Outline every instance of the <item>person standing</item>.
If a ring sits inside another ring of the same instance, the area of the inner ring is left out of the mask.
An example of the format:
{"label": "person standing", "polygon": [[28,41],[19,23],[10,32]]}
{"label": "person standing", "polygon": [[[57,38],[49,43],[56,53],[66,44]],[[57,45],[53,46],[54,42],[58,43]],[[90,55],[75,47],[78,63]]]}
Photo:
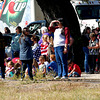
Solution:
{"label": "person standing", "polygon": [[22,33],[22,29],[19,25],[16,29],[16,34],[12,37],[11,46],[12,58],[14,58],[14,52],[18,52],[18,54],[20,50],[19,43],[19,39]]}
{"label": "person standing", "polygon": [[89,73],[92,74],[94,74],[95,69],[96,65],[96,59],[99,54],[99,41],[100,40],[96,39],[96,34],[95,33],[91,33],[90,36],[89,47],[88,45],[89,53],[89,61],[90,69]]}
{"label": "person standing", "polygon": [[5,79],[5,68],[4,63],[5,51],[5,43],[4,36],[3,38],[1,31],[0,33],[0,61],[1,73],[2,79]]}
{"label": "person standing", "polygon": [[11,33],[10,29],[7,27],[4,28],[5,34],[7,34]]}
{"label": "person standing", "polygon": [[83,47],[83,51],[85,55],[84,64],[85,73],[88,73],[89,72],[88,59],[89,51],[88,47],[90,38],[89,35],[91,31],[90,27],[86,27],[83,32],[82,35],[82,41]]}
{"label": "person standing", "polygon": [[19,40],[20,46],[20,59],[22,62],[22,71],[21,75],[22,81],[25,75],[25,71],[28,66],[28,71],[29,77],[32,81],[33,79],[32,70],[33,56],[32,47],[31,47],[33,43],[33,41],[31,41],[31,40],[28,35],[29,35],[29,30],[26,26],[23,30],[23,32]]}
{"label": "person standing", "polygon": [[48,31],[47,27],[43,26],[41,29],[42,36],[41,37],[39,41],[38,42],[38,43],[40,46],[42,42],[43,44],[43,35],[47,35],[50,36],[52,35],[48,33]]}
{"label": "person standing", "polygon": [[[54,47],[56,59],[58,66],[58,76],[57,76],[53,79],[60,79],[58,78],[65,79],[68,77],[67,59],[68,47],[70,36],[70,32],[68,27],[64,27],[64,22],[62,18],[58,20],[55,20],[50,23],[49,30],[53,32],[54,30]],[[54,27],[54,24],[58,25]]]}

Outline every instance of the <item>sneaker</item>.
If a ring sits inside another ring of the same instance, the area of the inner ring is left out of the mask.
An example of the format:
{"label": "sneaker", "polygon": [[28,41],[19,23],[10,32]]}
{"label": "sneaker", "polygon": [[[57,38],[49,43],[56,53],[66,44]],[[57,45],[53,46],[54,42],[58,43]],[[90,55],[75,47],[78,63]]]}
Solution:
{"label": "sneaker", "polygon": [[60,76],[56,76],[54,79],[54,80],[62,78]]}
{"label": "sneaker", "polygon": [[62,77],[60,78],[62,79],[68,79],[68,77],[64,76]]}

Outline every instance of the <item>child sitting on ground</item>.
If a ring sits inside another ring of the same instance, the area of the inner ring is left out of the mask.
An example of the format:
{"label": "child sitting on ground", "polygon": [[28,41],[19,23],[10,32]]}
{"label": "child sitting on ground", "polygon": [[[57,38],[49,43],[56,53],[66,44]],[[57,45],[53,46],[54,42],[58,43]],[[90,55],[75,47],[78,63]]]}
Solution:
{"label": "child sitting on ground", "polygon": [[56,59],[54,54],[51,54],[50,57],[50,61],[51,61],[49,65],[47,67],[48,72],[53,71],[57,76],[58,72],[58,67],[56,62],[55,61]]}
{"label": "child sitting on ground", "polygon": [[14,69],[15,73],[14,72],[15,76],[17,76],[17,78],[20,76],[21,72],[21,64],[17,63],[14,65]]}
{"label": "child sitting on ground", "polygon": [[9,77],[13,77],[14,73],[14,63],[11,61],[9,61],[8,64],[8,69],[5,71],[6,75],[4,76]]}
{"label": "child sitting on ground", "polygon": [[81,71],[79,66],[72,61],[69,61],[68,68],[68,77],[73,77],[71,76],[76,77],[80,77],[81,75]]}
{"label": "child sitting on ground", "polygon": [[39,59],[39,64],[40,62],[39,67],[39,71],[42,72],[44,78],[46,74],[46,65],[44,64],[45,60],[44,56],[40,56]]}

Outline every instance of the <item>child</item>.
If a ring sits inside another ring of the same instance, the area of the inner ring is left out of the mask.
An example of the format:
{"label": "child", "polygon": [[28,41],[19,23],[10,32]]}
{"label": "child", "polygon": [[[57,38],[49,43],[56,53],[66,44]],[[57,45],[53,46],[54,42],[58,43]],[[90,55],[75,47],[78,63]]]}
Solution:
{"label": "child", "polygon": [[51,70],[55,73],[56,73],[57,76],[58,72],[58,67],[56,62],[55,61],[56,59],[54,54],[51,54],[50,57],[50,61],[51,61],[49,65],[47,67],[48,72],[52,71]]}
{"label": "child", "polygon": [[42,72],[43,76],[44,78],[46,74],[46,65],[44,64],[45,60],[44,56],[40,56],[39,59],[40,64],[39,65],[39,71]]}
{"label": "child", "polygon": [[47,41],[48,36],[47,35],[43,35],[43,43],[41,43],[41,55],[46,55],[47,57],[48,53],[48,49],[49,43]]}
{"label": "child", "polygon": [[54,54],[54,48],[53,41],[53,37],[52,36],[50,37],[49,35],[48,40],[49,44],[48,49],[48,56],[50,59],[50,55],[53,54]]}
{"label": "child", "polygon": [[11,61],[11,57],[6,58],[4,61],[6,62],[4,64],[6,68],[6,70],[9,69],[8,64],[9,61]]}
{"label": "child", "polygon": [[14,73],[14,63],[11,61],[9,61],[8,64],[8,69],[6,71],[6,76],[11,77],[13,77]]}
{"label": "child", "polygon": [[19,58],[19,52],[14,52],[14,59],[13,57],[12,61],[14,64],[17,63],[17,62]]}
{"label": "child", "polygon": [[14,67],[15,73],[14,73],[17,77],[18,78],[21,73],[21,65],[19,63],[15,63]]}
{"label": "child", "polygon": [[74,76],[75,77],[80,77],[81,76],[81,72],[80,67],[76,64],[74,62],[70,61],[68,65],[68,77]]}

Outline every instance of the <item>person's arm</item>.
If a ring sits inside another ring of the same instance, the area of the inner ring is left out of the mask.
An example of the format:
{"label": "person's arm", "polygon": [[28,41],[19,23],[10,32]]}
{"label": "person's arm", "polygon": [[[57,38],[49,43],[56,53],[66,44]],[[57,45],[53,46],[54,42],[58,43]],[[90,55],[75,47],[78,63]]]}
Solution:
{"label": "person's arm", "polygon": [[46,72],[46,67],[44,68],[42,73],[45,74]]}
{"label": "person's arm", "polygon": [[33,41],[30,41],[32,40],[28,37],[25,38],[25,42],[27,42],[31,47],[33,43]]}
{"label": "person's arm", "polygon": [[99,47],[99,42],[97,40],[96,46],[91,47],[89,46],[88,45],[88,49],[98,49]]}
{"label": "person's arm", "polygon": [[70,37],[70,31],[68,27],[65,27],[64,31],[65,35],[65,42],[64,53],[67,53],[68,52],[68,48],[67,48],[69,43]]}
{"label": "person's arm", "polygon": [[68,78],[75,70],[75,66],[72,71],[69,73]]}
{"label": "person's arm", "polygon": [[56,31],[54,30],[58,28],[58,26],[54,27],[53,26],[54,23],[59,23],[59,21],[57,20],[53,20],[50,24],[48,28],[51,32],[52,32]]}
{"label": "person's arm", "polygon": [[73,42],[74,44],[74,40],[71,36],[70,38],[70,42],[69,47],[72,46]]}
{"label": "person's arm", "polygon": [[12,68],[7,72],[10,72],[14,70],[14,66],[13,68]]}

